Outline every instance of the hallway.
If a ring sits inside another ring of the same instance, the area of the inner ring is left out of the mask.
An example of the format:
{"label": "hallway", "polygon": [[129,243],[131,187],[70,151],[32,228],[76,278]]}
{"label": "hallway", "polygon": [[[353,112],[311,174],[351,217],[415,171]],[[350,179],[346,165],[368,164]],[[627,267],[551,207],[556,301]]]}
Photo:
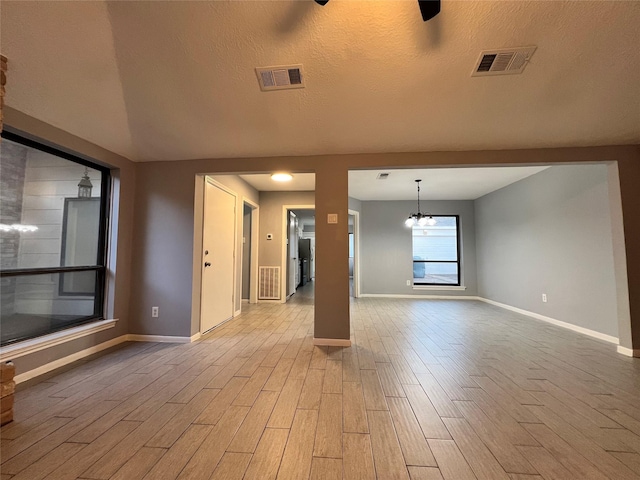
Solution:
{"label": "hallway", "polygon": [[13,423],[2,428],[2,479],[243,479],[376,479],[446,480],[625,479],[640,478],[640,398],[637,384],[638,360],[615,354],[615,346],[475,301],[435,300],[352,299],[352,348],[313,347],[313,281],[285,304],[246,305],[242,315],[218,328],[201,341],[189,344],[131,343],[18,392]]}

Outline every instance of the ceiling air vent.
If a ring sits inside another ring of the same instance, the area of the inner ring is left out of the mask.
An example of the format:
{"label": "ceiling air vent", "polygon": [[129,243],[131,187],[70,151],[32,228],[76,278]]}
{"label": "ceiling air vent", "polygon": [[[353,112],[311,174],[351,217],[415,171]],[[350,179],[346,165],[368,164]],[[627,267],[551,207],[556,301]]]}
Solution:
{"label": "ceiling air vent", "polygon": [[389,177],[389,173],[379,173],[376,178],[379,180],[385,180]]}
{"label": "ceiling air vent", "polygon": [[531,58],[537,47],[533,46],[521,47],[481,52],[480,56],[473,71],[472,76],[508,75],[522,73],[525,67]]}
{"label": "ceiling air vent", "polygon": [[256,68],[257,75],[261,90],[265,91],[298,88],[304,88],[304,81],[302,65],[293,65],[289,66],[265,67]]}

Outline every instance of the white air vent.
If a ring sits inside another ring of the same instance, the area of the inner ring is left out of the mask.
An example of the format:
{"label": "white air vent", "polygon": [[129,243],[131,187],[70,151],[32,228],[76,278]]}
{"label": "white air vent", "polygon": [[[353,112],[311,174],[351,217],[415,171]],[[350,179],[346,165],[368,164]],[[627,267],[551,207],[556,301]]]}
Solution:
{"label": "white air vent", "polygon": [[376,178],[379,180],[385,180],[389,177],[389,173],[379,173]]}
{"label": "white air vent", "polygon": [[280,300],[280,266],[259,266],[259,284],[258,299],[271,300]]}
{"label": "white air vent", "polygon": [[292,65],[290,66],[266,67],[260,67],[256,68],[257,75],[261,90],[266,91],[299,88],[304,88],[304,81],[302,65]]}
{"label": "white air vent", "polygon": [[522,73],[525,67],[531,58],[537,47],[533,46],[527,47],[520,47],[509,49],[503,49],[481,52],[479,59],[471,76],[509,75]]}

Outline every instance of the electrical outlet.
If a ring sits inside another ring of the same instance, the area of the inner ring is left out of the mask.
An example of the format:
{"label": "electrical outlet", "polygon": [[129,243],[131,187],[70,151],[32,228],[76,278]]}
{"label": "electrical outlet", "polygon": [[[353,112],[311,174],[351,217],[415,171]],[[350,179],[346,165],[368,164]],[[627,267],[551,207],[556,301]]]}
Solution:
{"label": "electrical outlet", "polygon": [[159,307],[157,306],[153,306],[152,309],[151,316],[154,318],[158,318],[159,316]]}
{"label": "electrical outlet", "polygon": [[411,285],[411,281],[410,280],[406,280],[406,285],[409,286]]}
{"label": "electrical outlet", "polygon": [[547,303],[547,295],[548,294],[544,293],[542,295],[542,301],[545,303]]}

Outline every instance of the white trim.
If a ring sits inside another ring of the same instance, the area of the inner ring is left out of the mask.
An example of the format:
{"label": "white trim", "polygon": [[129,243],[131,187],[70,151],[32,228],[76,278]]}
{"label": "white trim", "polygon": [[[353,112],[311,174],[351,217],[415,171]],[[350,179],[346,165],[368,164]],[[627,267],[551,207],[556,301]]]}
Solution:
{"label": "white trim", "polygon": [[343,339],[321,338],[313,338],[313,344],[317,346],[330,346],[347,347],[351,347],[351,341],[348,339]]}
{"label": "white trim", "polygon": [[632,349],[618,345],[617,348],[617,352],[624,355],[631,357],[640,357],[640,349]]}
{"label": "white trim", "polygon": [[430,286],[424,285],[413,285],[413,290],[437,291],[463,291],[468,288],[465,286],[438,286],[428,285]]}
{"label": "white trim", "polygon": [[101,351],[124,342],[128,340],[128,335],[123,335],[110,340],[62,358],[15,376],[14,379],[17,384],[21,383],[54,370]]}
{"label": "white trim", "polygon": [[10,360],[34,353],[49,348],[80,338],[114,327],[118,319],[111,319],[91,323],[67,329],[46,335],[33,339],[27,340],[1,348],[0,349],[0,361]]}
{"label": "white trim", "polygon": [[240,315],[241,313],[241,309],[239,309],[235,311],[233,315],[233,319],[234,318]]}
{"label": "white trim", "polygon": [[360,297],[381,298],[413,299],[437,299],[460,300],[480,300],[480,298],[476,296],[448,295],[422,295],[400,294],[360,294]]}
{"label": "white trim", "polygon": [[192,337],[170,336],[151,335],[147,335],[131,334],[127,335],[127,341],[147,342],[168,343],[193,343],[195,336],[200,334],[198,333]]}
{"label": "white trim", "polygon": [[478,297],[479,300],[484,302],[490,304],[546,322],[558,326],[580,333],[602,340],[612,343],[618,344],[619,340],[618,338],[599,332],[572,324],[539,314],[498,302],[481,297]]}
{"label": "white trim", "polygon": [[360,243],[359,239],[360,235],[360,212],[356,211],[357,210],[348,209],[348,215],[354,216],[354,262],[353,277],[349,277],[353,279],[353,297],[356,298],[360,297],[360,264],[359,260],[360,250]]}

